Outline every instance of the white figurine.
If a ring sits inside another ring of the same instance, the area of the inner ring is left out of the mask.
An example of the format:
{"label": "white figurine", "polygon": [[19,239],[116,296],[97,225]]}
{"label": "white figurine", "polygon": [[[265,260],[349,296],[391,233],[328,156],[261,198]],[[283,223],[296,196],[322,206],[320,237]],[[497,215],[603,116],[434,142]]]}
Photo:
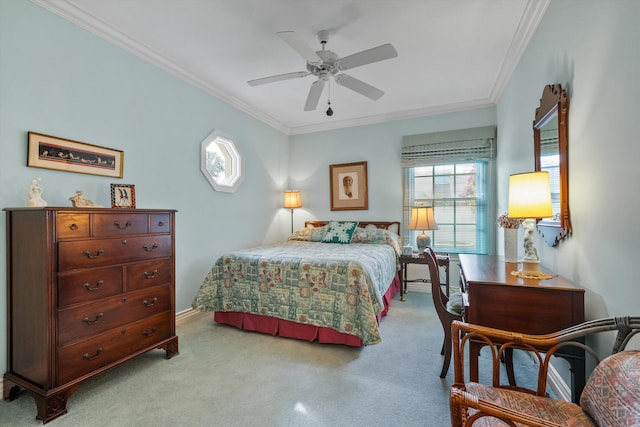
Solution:
{"label": "white figurine", "polygon": [[97,204],[92,201],[84,199],[82,193],[83,192],[79,190],[78,189],[73,197],[72,195],[69,199],[72,203],[73,207],[101,207],[103,206]]}
{"label": "white figurine", "polygon": [[42,197],[43,188],[40,184],[41,177],[36,177],[38,178],[33,179],[29,188],[29,194],[28,207],[40,207],[47,206],[47,203]]}

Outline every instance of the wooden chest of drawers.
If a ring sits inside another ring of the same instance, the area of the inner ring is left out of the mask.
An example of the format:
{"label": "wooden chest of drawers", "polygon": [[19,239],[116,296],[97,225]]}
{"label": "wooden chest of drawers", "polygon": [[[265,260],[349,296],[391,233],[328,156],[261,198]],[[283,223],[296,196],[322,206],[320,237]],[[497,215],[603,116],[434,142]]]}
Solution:
{"label": "wooden chest of drawers", "polygon": [[5,209],[7,222],[8,322],[8,369],[4,376],[4,399],[15,400],[21,388],[31,391],[37,403],[37,417],[45,423],[67,412],[66,403],[73,392],[87,379],[155,348],[165,349],[167,359],[178,353],[178,338],[175,334],[174,229],[175,211],[171,210],[44,207]]}

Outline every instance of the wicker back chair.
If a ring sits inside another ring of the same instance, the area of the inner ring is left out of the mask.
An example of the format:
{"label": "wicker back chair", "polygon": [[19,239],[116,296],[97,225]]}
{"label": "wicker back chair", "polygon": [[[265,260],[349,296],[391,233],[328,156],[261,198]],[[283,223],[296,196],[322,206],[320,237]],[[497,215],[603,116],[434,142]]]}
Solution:
{"label": "wicker back chair", "polygon": [[[640,318],[627,316],[589,321],[555,333],[543,335],[528,335],[459,322],[453,322],[454,383],[451,388],[450,403],[452,426],[557,426],[623,426],[640,425],[640,350],[626,351],[626,347],[632,337],[640,331]],[[548,397],[547,391],[547,375],[551,356],[558,350],[567,346],[582,347],[598,364],[586,384],[578,404]],[[502,385],[500,381],[500,358],[507,348],[525,349],[533,354],[539,365],[537,389],[533,390],[515,386]],[[471,340],[483,340],[491,350],[493,375],[491,385],[465,381],[464,347]],[[607,331],[618,331],[612,353],[601,362],[595,353],[583,343],[586,336]],[[545,354],[535,349],[546,349]]]}

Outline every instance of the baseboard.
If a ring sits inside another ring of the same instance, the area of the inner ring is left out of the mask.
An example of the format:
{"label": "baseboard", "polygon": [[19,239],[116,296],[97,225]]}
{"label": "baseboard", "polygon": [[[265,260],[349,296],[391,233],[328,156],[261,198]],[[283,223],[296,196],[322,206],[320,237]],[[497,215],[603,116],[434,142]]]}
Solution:
{"label": "baseboard", "polygon": [[200,314],[202,314],[202,311],[196,310],[192,308],[191,308],[184,310],[176,314],[176,324],[178,325],[183,323]]}
{"label": "baseboard", "polygon": [[572,401],[571,390],[569,386],[562,378],[557,371],[550,363],[548,373],[548,383],[551,388],[554,392],[558,398],[567,401]]}
{"label": "baseboard", "polygon": [[[201,311],[195,310],[192,308],[187,309],[176,314],[176,324],[178,325],[183,323],[202,313]],[[0,390],[3,390],[3,378],[0,378]]]}

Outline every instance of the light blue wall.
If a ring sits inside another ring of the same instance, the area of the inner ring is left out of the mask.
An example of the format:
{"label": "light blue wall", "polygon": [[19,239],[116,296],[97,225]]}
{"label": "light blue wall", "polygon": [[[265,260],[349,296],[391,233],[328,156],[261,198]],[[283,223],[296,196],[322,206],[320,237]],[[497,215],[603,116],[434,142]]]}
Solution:
{"label": "light blue wall", "polygon": [[519,64],[497,108],[498,128],[498,195],[499,211],[506,210],[508,174],[533,170],[532,122],[544,85],[558,83],[568,89],[570,99],[569,118],[569,205],[573,229],[573,235],[556,248],[549,248],[539,241],[538,246],[543,264],[586,289],[586,317],[590,319],[614,315],[637,314],[640,295],[636,266],[638,259],[636,251],[640,237],[637,217],[640,207],[637,185],[640,180],[639,108],[640,88],[638,77],[640,73],[640,26],[636,23],[640,12],[640,2],[633,0],[553,0]]}
{"label": "light blue wall", "polygon": [[[282,207],[282,192],[287,186],[289,141],[287,136],[60,18],[30,2],[21,0],[0,0],[0,208],[26,206],[29,183],[34,177],[41,177],[44,188],[44,199],[52,206],[71,206],[67,198],[80,188],[85,197],[105,206],[110,206],[110,182],[135,184],[138,208],[169,208],[178,210],[176,218],[176,291],[178,311],[188,309],[199,286],[213,262],[223,251],[282,239],[288,232],[288,213]],[[122,150],[125,154],[123,180],[27,167],[27,134],[28,130]],[[215,129],[234,135],[244,156],[246,177],[235,194],[214,192],[200,171],[200,141]],[[0,311],[0,367],[6,367],[6,238],[4,224],[0,229]]]}
{"label": "light blue wall", "polygon": [[[295,213],[296,226],[301,227],[306,219],[332,219],[389,220],[402,221],[403,176],[400,157],[403,136],[433,132],[496,125],[496,108],[487,108],[414,119],[401,120],[382,124],[363,126],[296,136],[291,136],[290,155],[290,184],[300,190],[304,207]],[[342,211],[330,211],[329,165],[356,162],[367,161],[368,177],[368,210]]]}
{"label": "light blue wall", "polygon": [[[356,218],[375,220],[402,220],[402,206],[400,154],[402,136],[498,124],[498,211],[506,210],[506,184],[509,174],[533,169],[531,121],[544,85],[559,82],[570,89],[570,204],[574,234],[554,250],[538,244],[544,264],[587,289],[587,317],[633,313],[640,292],[635,279],[635,249],[640,233],[635,226],[640,201],[633,190],[640,174],[636,165],[640,148],[635,137],[640,134],[638,115],[640,52],[637,47],[640,31],[633,21],[640,13],[640,4],[632,0],[554,0],[521,61],[496,109],[491,108],[289,137],[25,0],[0,0],[0,207],[26,206],[28,183],[36,176],[42,177],[44,196],[50,205],[69,206],[68,197],[80,188],[89,199],[108,206],[110,182],[136,184],[138,207],[177,209],[177,310],[187,309],[211,263],[225,250],[282,240],[289,231],[289,212],[281,208],[284,188],[301,189],[304,207],[294,212],[296,229],[307,219]],[[26,167],[26,132],[31,130],[125,151],[125,174],[123,180],[30,168]],[[213,192],[199,170],[199,142],[216,128],[235,136],[245,159],[246,178],[235,194]],[[369,211],[330,211],[329,164],[368,161]],[[0,366],[6,366],[6,267],[0,261]],[[0,226],[0,259],[5,259],[5,229]]]}

